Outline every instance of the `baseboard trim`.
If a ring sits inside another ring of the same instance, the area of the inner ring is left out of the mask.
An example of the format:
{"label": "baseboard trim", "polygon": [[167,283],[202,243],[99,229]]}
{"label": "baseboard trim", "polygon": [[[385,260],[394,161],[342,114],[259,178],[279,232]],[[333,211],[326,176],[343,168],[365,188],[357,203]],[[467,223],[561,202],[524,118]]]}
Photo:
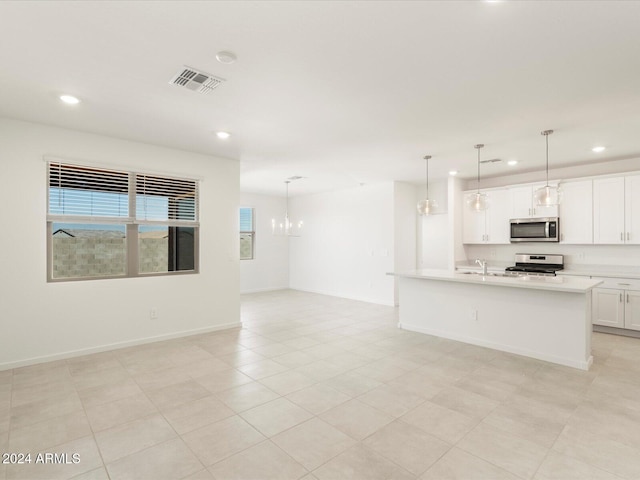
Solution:
{"label": "baseboard trim", "polygon": [[593,331],[596,332],[632,337],[636,338],[640,338],[640,331],[605,326],[599,325],[593,325]]}
{"label": "baseboard trim", "polygon": [[273,287],[256,289],[246,290],[241,291],[240,294],[245,294],[258,293],[276,291],[283,290],[287,290],[290,288],[287,286],[282,286],[280,287]]}
{"label": "baseboard trim", "polygon": [[142,338],[129,341],[119,342],[54,354],[20,360],[12,362],[0,363],[0,371],[54,361],[61,360],[97,353],[125,348],[133,346],[180,338],[223,330],[242,327],[242,322],[234,322],[215,326],[182,331],[174,333]]}
{"label": "baseboard trim", "polygon": [[312,293],[346,299],[381,305],[395,307],[395,300],[391,300],[386,302],[375,299],[361,297],[357,296],[340,294],[333,292],[295,287],[289,287],[290,290],[294,290],[303,292]]}

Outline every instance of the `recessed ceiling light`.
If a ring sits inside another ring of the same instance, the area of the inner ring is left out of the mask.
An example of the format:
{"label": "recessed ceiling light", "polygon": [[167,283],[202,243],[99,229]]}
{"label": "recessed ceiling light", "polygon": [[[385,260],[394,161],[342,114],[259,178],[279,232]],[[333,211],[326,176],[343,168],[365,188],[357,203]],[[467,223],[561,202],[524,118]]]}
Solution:
{"label": "recessed ceiling light", "polygon": [[604,151],[607,148],[603,146],[597,146],[592,148],[592,151],[596,153],[600,153]]}
{"label": "recessed ceiling light", "polygon": [[227,51],[221,51],[216,54],[216,58],[218,62],[225,64],[231,64],[236,62],[237,58],[235,54],[231,52]]}
{"label": "recessed ceiling light", "polygon": [[506,163],[510,166],[513,166],[518,164],[518,161],[516,160],[510,160]]}
{"label": "recessed ceiling light", "polygon": [[458,171],[456,170],[451,170],[450,172],[449,170],[449,175],[452,176],[453,176],[457,175]]}
{"label": "recessed ceiling light", "polygon": [[227,139],[231,136],[230,133],[223,131],[220,131],[216,132],[217,137],[221,139]]}
{"label": "recessed ceiling light", "polygon": [[58,98],[60,98],[60,100],[67,104],[74,105],[80,103],[80,100],[76,97],[69,95],[62,95]]}

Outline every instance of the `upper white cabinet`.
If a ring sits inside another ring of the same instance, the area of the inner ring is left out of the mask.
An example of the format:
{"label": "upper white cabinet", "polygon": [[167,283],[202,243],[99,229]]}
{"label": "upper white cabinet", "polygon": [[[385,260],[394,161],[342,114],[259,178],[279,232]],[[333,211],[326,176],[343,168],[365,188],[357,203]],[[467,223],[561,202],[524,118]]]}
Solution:
{"label": "upper white cabinet", "polygon": [[[468,244],[506,244],[510,243],[509,232],[509,197],[508,190],[504,189],[482,191],[488,196],[489,209],[480,212],[472,211],[467,205],[463,205],[463,243]],[[467,195],[475,192],[465,192],[465,201]]]}
{"label": "upper white cabinet", "polygon": [[593,244],[593,180],[580,181],[563,183],[560,186],[562,193],[562,200],[559,208],[560,238],[560,243],[573,244]]}
{"label": "upper white cabinet", "polygon": [[631,244],[640,244],[640,175],[625,176],[625,242]]}
{"label": "upper white cabinet", "polygon": [[640,175],[623,177],[612,177],[593,180],[593,220],[594,244],[640,244]]}
{"label": "upper white cabinet", "polygon": [[[558,206],[539,206],[535,205],[533,195],[536,190],[546,184],[533,185],[510,188],[509,191],[511,207],[510,218],[525,218],[558,217]],[[549,183],[555,186],[556,184]]]}

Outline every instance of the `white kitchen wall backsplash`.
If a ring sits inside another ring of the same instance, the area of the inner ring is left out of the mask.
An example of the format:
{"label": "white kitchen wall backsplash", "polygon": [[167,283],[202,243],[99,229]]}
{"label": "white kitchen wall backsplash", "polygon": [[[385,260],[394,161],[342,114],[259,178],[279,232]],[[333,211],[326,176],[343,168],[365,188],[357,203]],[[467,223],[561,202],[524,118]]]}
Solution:
{"label": "white kitchen wall backsplash", "polygon": [[466,258],[470,260],[481,258],[488,260],[489,264],[493,262],[500,263],[512,263],[516,253],[538,253],[561,254],[565,256],[565,265],[568,269],[571,265],[583,266],[594,265],[636,267],[640,268],[640,246],[634,245],[574,245],[543,243],[522,243],[507,245],[465,245]]}

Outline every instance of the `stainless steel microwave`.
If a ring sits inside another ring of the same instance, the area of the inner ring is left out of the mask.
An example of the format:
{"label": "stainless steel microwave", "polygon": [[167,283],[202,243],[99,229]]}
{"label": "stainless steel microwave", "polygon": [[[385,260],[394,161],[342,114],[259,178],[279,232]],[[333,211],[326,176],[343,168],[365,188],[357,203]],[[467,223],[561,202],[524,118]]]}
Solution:
{"label": "stainless steel microwave", "polygon": [[559,242],[559,218],[555,217],[549,217],[545,218],[537,218],[515,219],[510,219],[510,240],[512,243],[521,242]]}

